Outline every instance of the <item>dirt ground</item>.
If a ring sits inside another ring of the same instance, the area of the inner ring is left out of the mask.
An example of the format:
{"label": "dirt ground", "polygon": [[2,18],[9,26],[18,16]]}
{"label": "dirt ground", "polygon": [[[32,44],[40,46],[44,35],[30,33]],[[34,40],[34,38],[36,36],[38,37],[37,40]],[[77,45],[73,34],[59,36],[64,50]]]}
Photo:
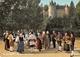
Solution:
{"label": "dirt ground", "polygon": [[[43,50],[41,51],[43,52],[38,52],[38,50],[34,49],[36,50],[32,50],[35,52],[30,52],[29,50],[31,49],[26,49],[28,50],[24,49],[27,50],[22,54],[17,53],[16,51],[12,52],[6,51],[4,49],[4,42],[0,41],[0,57],[70,57],[70,53],[67,53],[63,51],[62,52],[58,51],[54,50],[56,49]],[[80,39],[77,39],[75,43],[75,46],[74,57],[80,57]]]}

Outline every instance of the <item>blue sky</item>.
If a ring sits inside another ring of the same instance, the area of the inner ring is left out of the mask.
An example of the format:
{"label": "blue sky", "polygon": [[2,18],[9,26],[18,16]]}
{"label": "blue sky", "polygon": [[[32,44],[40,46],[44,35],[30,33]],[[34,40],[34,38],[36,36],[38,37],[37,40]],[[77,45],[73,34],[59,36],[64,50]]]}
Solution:
{"label": "blue sky", "polygon": [[[76,7],[76,5],[80,0],[52,0],[55,2],[60,5],[65,5],[66,4],[70,5],[70,2],[73,1],[75,5]],[[43,5],[48,4],[49,4],[50,0],[41,0],[41,2]]]}

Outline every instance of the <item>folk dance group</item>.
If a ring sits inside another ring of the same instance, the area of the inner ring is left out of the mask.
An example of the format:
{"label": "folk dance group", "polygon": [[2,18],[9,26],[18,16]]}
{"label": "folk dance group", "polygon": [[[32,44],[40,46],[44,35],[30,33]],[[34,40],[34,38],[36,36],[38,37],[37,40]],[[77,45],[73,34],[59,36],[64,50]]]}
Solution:
{"label": "folk dance group", "polygon": [[13,34],[12,32],[6,32],[5,35],[4,41],[5,39],[4,43],[5,41],[5,50],[12,51],[10,52],[14,51],[14,44],[16,41],[17,45],[17,52],[21,53],[24,52],[24,47],[25,43],[23,42],[27,41],[26,45],[30,48],[32,49],[35,48],[39,50],[40,52],[44,47],[45,49],[46,50],[52,48],[57,49],[59,51],[64,51],[68,52],[69,51],[73,52],[74,50],[75,38],[74,33],[70,32],[66,32],[64,33],[52,31],[50,34],[49,31],[42,31],[42,32],[35,34],[33,32],[29,32],[28,36],[25,41],[25,34],[22,33],[24,32],[19,32],[14,39]]}

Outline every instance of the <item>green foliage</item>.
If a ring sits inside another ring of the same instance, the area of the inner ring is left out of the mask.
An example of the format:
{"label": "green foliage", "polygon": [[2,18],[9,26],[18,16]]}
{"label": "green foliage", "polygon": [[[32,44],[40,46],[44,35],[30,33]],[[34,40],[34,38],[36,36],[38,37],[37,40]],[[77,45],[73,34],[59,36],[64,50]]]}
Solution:
{"label": "green foliage", "polygon": [[75,16],[76,12],[74,11],[76,10],[74,5],[73,1],[71,1],[70,6],[70,17],[71,17]]}
{"label": "green foliage", "polygon": [[48,5],[45,5],[44,8],[45,11],[48,11]]}
{"label": "green foliage", "polygon": [[[59,18],[56,17],[52,19],[50,18],[47,17],[49,16],[43,16],[43,7],[39,6],[40,0],[5,0],[5,2],[1,3],[0,6],[0,29],[3,30],[12,30],[25,29],[30,30],[31,29],[35,31],[39,30],[39,31],[43,30],[47,29],[45,30],[51,30],[49,29],[53,30],[54,28],[63,29],[65,28],[66,30],[67,28],[71,29],[76,27],[79,26],[79,22],[80,23],[78,18],[75,18],[75,9],[74,4],[75,3],[71,2],[70,7],[70,16],[69,17]],[[80,17],[80,1],[77,6],[77,12]],[[46,11],[48,11],[48,7],[46,4],[44,7],[45,12]],[[53,3],[54,2],[50,3],[53,4]]]}
{"label": "green foliage", "polygon": [[79,30],[80,28],[80,1],[79,1],[76,7],[78,16],[76,24],[78,27]]}
{"label": "green foliage", "polygon": [[79,2],[76,7],[77,8],[77,12],[80,17],[80,2]]}
{"label": "green foliage", "polygon": [[0,9],[1,10],[0,15],[0,24],[1,26],[0,27],[4,27],[4,30],[9,29],[7,30],[12,30],[25,29],[29,30],[30,29],[36,30],[40,28],[40,24],[41,25],[43,20],[41,10],[42,12],[42,8],[39,6],[40,0],[5,0],[5,2],[0,5],[1,6]]}

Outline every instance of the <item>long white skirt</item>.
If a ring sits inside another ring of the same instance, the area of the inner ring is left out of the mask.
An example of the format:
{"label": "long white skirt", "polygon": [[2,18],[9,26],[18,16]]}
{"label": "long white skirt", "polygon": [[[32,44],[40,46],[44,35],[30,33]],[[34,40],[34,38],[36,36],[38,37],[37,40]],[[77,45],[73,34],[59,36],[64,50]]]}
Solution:
{"label": "long white skirt", "polygon": [[10,51],[14,51],[14,49],[11,45],[10,47]]}

